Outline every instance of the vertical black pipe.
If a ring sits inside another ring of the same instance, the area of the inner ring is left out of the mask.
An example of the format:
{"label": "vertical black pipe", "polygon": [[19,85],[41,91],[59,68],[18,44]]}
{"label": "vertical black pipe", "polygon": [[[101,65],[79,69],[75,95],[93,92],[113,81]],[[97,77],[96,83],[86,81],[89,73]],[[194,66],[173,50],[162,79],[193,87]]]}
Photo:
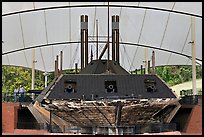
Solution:
{"label": "vertical black pipe", "polygon": [[81,15],[81,69],[85,68],[84,67],[84,32],[82,26],[82,22],[84,22],[84,15]]}
{"label": "vertical black pipe", "polygon": [[56,57],[56,75],[58,78],[59,74],[58,63],[58,54]]}
{"label": "vertical black pipe", "polygon": [[141,74],[144,74],[142,72],[143,68],[142,64],[141,66]]}
{"label": "vertical black pipe", "polygon": [[56,73],[57,75],[56,63],[56,59],[55,62],[55,68],[54,75],[55,79],[57,77]]}
{"label": "vertical black pipe", "polygon": [[78,68],[77,69],[78,65],[79,64],[75,63],[75,74],[79,73],[77,72]]}
{"label": "vertical black pipe", "polygon": [[98,20],[96,20],[96,34],[97,40],[96,53],[96,60],[98,60]]}
{"label": "vertical black pipe", "polygon": [[63,52],[61,50],[60,55],[60,74],[59,75],[63,74],[62,73],[62,62],[63,56]]}
{"label": "vertical black pipe", "polygon": [[116,19],[115,20],[115,15],[113,15],[112,18],[112,60],[115,61],[115,34],[114,23]]}
{"label": "vertical black pipe", "polygon": [[155,74],[155,53],[156,52],[152,51],[152,74]]}
{"label": "vertical black pipe", "polygon": [[109,38],[109,1],[108,4],[108,56],[107,69],[109,72],[109,63],[110,57],[109,59],[110,54],[109,56],[110,52]]}
{"label": "vertical black pipe", "polygon": [[[118,63],[119,64],[120,63],[119,58],[120,58],[119,55],[119,29],[120,28],[116,29],[116,60]],[[120,16],[116,15],[116,22],[119,24],[119,17]],[[119,25],[117,26],[119,27]]]}
{"label": "vertical black pipe", "polygon": [[150,74],[150,60],[148,60],[148,74]]}
{"label": "vertical black pipe", "polygon": [[[88,64],[88,28],[86,28],[85,31],[85,68]],[[89,16],[85,15],[85,21],[88,25],[88,17]],[[88,27],[88,26],[87,25],[87,27]]]}

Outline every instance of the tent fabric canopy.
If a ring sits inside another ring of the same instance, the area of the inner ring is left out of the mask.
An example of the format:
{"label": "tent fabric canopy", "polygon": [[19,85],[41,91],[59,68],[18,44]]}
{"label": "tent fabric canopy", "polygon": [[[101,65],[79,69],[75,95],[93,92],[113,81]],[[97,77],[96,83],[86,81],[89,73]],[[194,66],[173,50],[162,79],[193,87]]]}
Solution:
{"label": "tent fabric canopy", "polygon": [[[107,41],[108,31],[108,2],[20,2],[2,2],[2,65],[8,65],[21,66],[31,68],[32,66],[32,49],[35,48],[35,68],[39,70],[49,72],[54,71],[54,62],[56,58],[56,55],[60,55],[60,51],[63,51],[63,69],[73,69],[76,62],[80,68],[81,61],[80,58],[80,15],[88,15],[89,63],[91,59],[91,49],[93,52],[93,59],[96,59],[96,20],[98,20],[99,40],[99,54],[100,54]],[[152,52],[154,49],[156,56],[156,66],[169,65],[191,65],[191,35],[191,17],[195,17],[195,34],[196,56],[196,60],[198,64],[202,65],[202,2],[127,2],[110,2],[109,7],[110,11],[109,15],[110,19],[109,21],[110,29],[109,34],[112,35],[112,26],[111,15],[119,15],[120,64],[128,71],[132,71],[140,68],[141,65],[144,65],[145,55],[145,48],[148,47],[148,59],[151,60]],[[107,53],[105,53],[103,59],[107,59]]]}

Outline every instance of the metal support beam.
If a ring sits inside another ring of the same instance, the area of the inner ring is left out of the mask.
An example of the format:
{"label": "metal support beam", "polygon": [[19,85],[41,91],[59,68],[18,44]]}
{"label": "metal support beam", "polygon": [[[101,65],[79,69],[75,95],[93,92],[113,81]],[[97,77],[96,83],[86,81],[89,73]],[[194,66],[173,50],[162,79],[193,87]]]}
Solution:
{"label": "metal support beam", "polygon": [[115,123],[116,129],[119,125],[120,126],[121,119],[121,115],[122,105],[121,101],[117,101],[116,110],[116,114]]}
{"label": "metal support beam", "polygon": [[195,17],[191,17],[191,36],[192,50],[192,85],[193,95],[196,95],[197,94],[196,87],[196,52],[195,37]]}

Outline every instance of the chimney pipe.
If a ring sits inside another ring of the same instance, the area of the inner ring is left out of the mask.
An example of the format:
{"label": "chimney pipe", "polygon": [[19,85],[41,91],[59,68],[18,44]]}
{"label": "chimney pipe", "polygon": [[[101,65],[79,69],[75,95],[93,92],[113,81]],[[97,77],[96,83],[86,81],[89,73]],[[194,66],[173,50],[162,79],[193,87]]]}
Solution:
{"label": "chimney pipe", "polygon": [[85,68],[88,64],[88,17],[89,16],[85,15],[85,23],[87,24],[85,30]]}
{"label": "chimney pipe", "polygon": [[148,75],[150,72],[150,60],[148,60]]}
{"label": "chimney pipe", "polygon": [[156,52],[152,51],[152,74],[155,74],[155,53]]}
{"label": "chimney pipe", "polygon": [[116,33],[115,28],[116,24],[115,26],[116,22],[115,24],[116,20],[116,18],[114,14],[112,17],[112,60],[115,61],[115,35]]}
{"label": "chimney pipe", "polygon": [[143,74],[143,65],[141,65],[141,74]]}
{"label": "chimney pipe", "polygon": [[76,71],[78,70],[77,65],[79,64],[75,63],[75,74],[79,73]]}
{"label": "chimney pipe", "polygon": [[63,74],[62,73],[62,62],[63,56],[63,52],[61,50],[60,55],[60,74],[59,75]]}
{"label": "chimney pipe", "polygon": [[84,29],[83,29],[85,25],[84,24],[84,15],[81,15],[81,71],[84,67]]}
{"label": "chimney pipe", "polygon": [[58,63],[58,54],[56,57],[56,75],[58,78],[59,74]]}
{"label": "chimney pipe", "polygon": [[120,63],[119,58],[119,17],[120,16],[116,15],[116,28],[117,26],[116,31],[116,62],[118,62],[118,65]]}
{"label": "chimney pipe", "polygon": [[56,79],[57,75],[57,70],[56,65],[57,67],[57,61],[55,59],[55,67],[54,76]]}
{"label": "chimney pipe", "polygon": [[96,60],[98,60],[98,20],[96,20],[96,34],[97,40],[96,53]]}

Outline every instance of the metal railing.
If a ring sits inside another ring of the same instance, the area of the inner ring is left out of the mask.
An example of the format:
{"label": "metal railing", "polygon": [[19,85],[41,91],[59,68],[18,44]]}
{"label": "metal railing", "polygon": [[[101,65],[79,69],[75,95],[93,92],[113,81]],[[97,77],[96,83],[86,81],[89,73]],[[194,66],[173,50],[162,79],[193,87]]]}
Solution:
{"label": "metal railing", "polygon": [[16,95],[10,93],[6,94],[7,93],[2,93],[2,102],[32,102],[34,98],[35,99],[38,95],[39,94],[25,93],[22,95],[20,93]]}

